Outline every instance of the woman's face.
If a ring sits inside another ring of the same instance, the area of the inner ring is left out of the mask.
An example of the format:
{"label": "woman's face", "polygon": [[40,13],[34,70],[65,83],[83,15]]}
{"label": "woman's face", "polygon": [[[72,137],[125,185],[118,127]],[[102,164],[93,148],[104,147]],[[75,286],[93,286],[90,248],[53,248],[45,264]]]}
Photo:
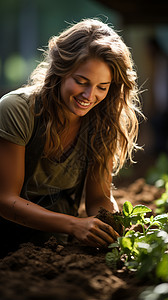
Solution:
{"label": "woman's face", "polygon": [[78,118],[85,115],[95,106],[99,103],[105,98],[107,94],[112,80],[110,68],[106,63],[99,59],[90,58],[79,66],[71,75],[64,78],[61,84],[61,96],[68,110],[68,112],[74,119],[75,115]]}

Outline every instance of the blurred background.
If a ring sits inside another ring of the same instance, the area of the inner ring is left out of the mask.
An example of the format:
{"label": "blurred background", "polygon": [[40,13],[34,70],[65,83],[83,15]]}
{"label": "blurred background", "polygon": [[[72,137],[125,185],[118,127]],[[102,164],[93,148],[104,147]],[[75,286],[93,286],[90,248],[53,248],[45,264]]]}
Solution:
{"label": "blurred background", "polygon": [[130,49],[135,63],[138,74],[138,84],[141,91],[141,100],[143,107],[143,111],[148,120],[140,125],[139,143],[145,147],[143,153],[139,159],[138,169],[142,170],[148,165],[152,165],[159,155],[164,154],[167,158],[168,148],[168,41],[168,1],[120,0],[85,0],[81,1],[77,0],[0,0],[0,96],[11,90],[15,89],[26,83],[30,74],[41,59],[41,53],[38,49],[47,47],[48,40],[51,36],[56,35],[61,31],[66,28],[67,23],[75,22],[87,17],[97,17],[104,21],[113,24],[114,27],[123,38],[125,42]]}

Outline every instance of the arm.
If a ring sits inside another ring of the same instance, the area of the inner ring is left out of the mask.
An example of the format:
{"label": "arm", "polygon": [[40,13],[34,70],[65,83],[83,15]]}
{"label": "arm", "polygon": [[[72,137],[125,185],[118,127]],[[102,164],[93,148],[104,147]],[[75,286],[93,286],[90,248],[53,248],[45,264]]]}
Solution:
{"label": "arm", "polygon": [[74,222],[75,217],[70,216],[49,211],[43,208],[42,207],[24,199],[19,196],[24,180],[25,156],[25,147],[7,141],[3,139],[0,139],[0,215],[5,218],[21,225],[44,231],[71,233],[72,226]]}
{"label": "arm", "polygon": [[[113,198],[111,186],[112,180],[112,175],[108,176],[106,175],[105,179],[106,183],[101,181],[99,174],[99,172],[98,165],[94,167],[94,178],[89,170],[86,183],[86,209],[87,213],[89,216],[97,214],[100,207],[103,207],[108,210],[112,212],[115,212],[119,210],[116,202],[114,198]],[[109,167],[112,174],[112,166],[113,164],[111,159],[109,162]]]}
{"label": "arm", "polygon": [[[96,245],[106,246],[111,243],[115,241],[119,235],[112,227],[105,223],[94,217],[97,214],[100,207],[103,207],[112,212],[118,211],[118,206],[113,197],[111,191],[111,183],[112,179],[111,176],[108,178],[106,178],[108,184],[102,184],[100,179],[98,170],[98,166],[94,166],[94,179],[89,169],[86,181],[86,211],[89,217],[84,219],[88,221],[87,231],[85,226],[82,227],[76,227],[75,230],[78,236],[85,239],[86,243],[91,244],[91,243]],[[112,171],[112,161],[109,163]],[[81,219],[82,224],[83,219]]]}

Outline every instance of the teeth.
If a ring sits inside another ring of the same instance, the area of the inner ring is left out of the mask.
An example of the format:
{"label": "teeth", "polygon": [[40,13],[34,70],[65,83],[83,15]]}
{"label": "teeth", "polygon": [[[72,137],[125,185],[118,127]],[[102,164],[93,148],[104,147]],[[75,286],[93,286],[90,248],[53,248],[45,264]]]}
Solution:
{"label": "teeth", "polygon": [[76,98],[75,98],[78,103],[83,106],[89,106],[91,104],[89,103],[88,103],[81,101]]}

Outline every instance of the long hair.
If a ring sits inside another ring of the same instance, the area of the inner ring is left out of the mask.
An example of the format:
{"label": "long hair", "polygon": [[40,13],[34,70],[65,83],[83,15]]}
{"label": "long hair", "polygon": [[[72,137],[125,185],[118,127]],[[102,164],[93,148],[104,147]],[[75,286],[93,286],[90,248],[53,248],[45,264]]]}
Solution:
{"label": "long hair", "polygon": [[103,60],[110,67],[112,75],[112,81],[106,98],[88,112],[89,118],[92,124],[92,135],[90,145],[93,165],[98,161],[101,177],[106,170],[109,174],[108,161],[112,156],[113,162],[113,173],[116,175],[127,159],[133,160],[133,152],[139,148],[136,143],[138,134],[138,115],[142,115],[141,111],[137,85],[136,81],[137,77],[130,51],[123,41],[121,37],[114,31],[112,27],[96,19],[85,19],[80,22],[72,25],[57,36],[52,37],[49,41],[48,48],[45,54],[45,58],[37,67],[32,74],[29,83],[34,89],[33,97],[34,101],[40,98],[41,102],[41,107],[40,114],[42,114],[46,124],[46,134],[45,155],[49,158],[53,158],[61,146],[60,139],[60,135],[67,122],[67,117],[64,112],[64,105],[61,99],[60,90],[61,80],[66,76],[72,74],[75,69],[89,58],[97,58]]}

